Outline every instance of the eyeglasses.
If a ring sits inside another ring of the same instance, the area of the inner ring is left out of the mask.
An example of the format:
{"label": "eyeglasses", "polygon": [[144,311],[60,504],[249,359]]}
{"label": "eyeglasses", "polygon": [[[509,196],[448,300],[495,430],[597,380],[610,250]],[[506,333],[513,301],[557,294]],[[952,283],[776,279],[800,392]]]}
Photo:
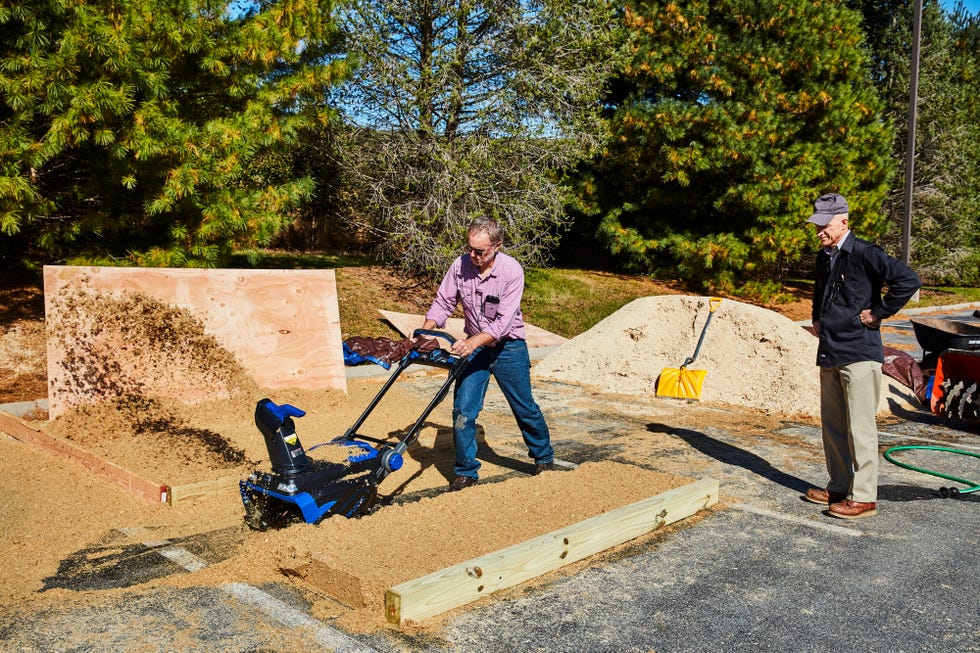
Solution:
{"label": "eyeglasses", "polygon": [[465,248],[465,251],[478,257],[481,257],[493,249],[493,245],[487,248],[481,249],[477,249],[467,245]]}

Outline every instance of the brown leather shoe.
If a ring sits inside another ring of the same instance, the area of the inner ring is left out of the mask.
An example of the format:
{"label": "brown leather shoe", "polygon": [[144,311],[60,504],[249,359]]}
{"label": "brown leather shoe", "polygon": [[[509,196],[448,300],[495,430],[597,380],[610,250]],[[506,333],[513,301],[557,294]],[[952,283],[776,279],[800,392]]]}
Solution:
{"label": "brown leather shoe", "polygon": [[843,501],[847,498],[845,493],[835,492],[831,493],[827,489],[821,488],[810,488],[805,493],[804,497],[807,501],[818,504],[827,505]]}
{"label": "brown leather shoe", "polygon": [[463,489],[478,484],[478,479],[466,476],[456,476],[450,487],[450,491],[459,491]]}
{"label": "brown leather shoe", "polygon": [[876,502],[859,502],[851,500],[846,500],[831,504],[828,511],[831,516],[847,519],[851,519],[874,516],[877,512],[876,507]]}
{"label": "brown leather shoe", "polygon": [[546,471],[554,471],[555,467],[553,462],[546,463],[540,463],[536,464],[535,468],[534,475],[538,475]]}

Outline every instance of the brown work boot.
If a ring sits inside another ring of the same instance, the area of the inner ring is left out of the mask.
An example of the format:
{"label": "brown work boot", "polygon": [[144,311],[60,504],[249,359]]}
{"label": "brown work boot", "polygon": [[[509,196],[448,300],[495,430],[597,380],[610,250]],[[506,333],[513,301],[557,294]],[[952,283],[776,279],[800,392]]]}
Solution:
{"label": "brown work boot", "polygon": [[809,488],[805,493],[804,498],[808,501],[816,504],[827,505],[846,500],[846,494],[838,492],[831,492],[823,488]]}
{"label": "brown work boot", "polygon": [[536,464],[535,468],[534,475],[538,475],[546,471],[554,471],[555,467],[553,462],[549,462],[545,463],[540,463]]}
{"label": "brown work boot", "polygon": [[859,502],[851,500],[845,500],[831,504],[828,511],[831,516],[846,519],[851,519],[874,516],[877,513],[876,508],[876,502]]}
{"label": "brown work boot", "polygon": [[459,491],[463,489],[478,484],[478,479],[466,476],[456,476],[450,487],[450,491]]}

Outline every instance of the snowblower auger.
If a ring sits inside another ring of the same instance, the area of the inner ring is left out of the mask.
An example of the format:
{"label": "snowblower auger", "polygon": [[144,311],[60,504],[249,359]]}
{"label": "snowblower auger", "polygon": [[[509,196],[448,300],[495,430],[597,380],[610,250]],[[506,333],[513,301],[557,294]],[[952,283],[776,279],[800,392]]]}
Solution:
{"label": "snowblower auger", "polygon": [[[404,451],[416,442],[426,419],[445,397],[456,378],[469,361],[437,346],[438,341],[418,338],[422,335],[442,338],[452,344],[455,338],[440,331],[415,330],[412,339],[415,346],[401,360],[382,388],[345,434],[305,451],[295,430],[294,418],[305,416],[305,411],[289,404],[277,405],[266,397],[256,404],[255,422],[264,437],[271,464],[271,472],[255,471],[239,484],[247,525],[256,530],[280,528],[296,522],[316,523],[335,513],[350,518],[370,512],[377,498],[377,486],[389,474],[402,468]],[[357,432],[404,370],[415,363],[447,369],[449,373],[440,389],[404,437],[393,446],[385,440],[368,437]],[[308,453],[325,444],[350,448],[343,463],[312,459]]]}

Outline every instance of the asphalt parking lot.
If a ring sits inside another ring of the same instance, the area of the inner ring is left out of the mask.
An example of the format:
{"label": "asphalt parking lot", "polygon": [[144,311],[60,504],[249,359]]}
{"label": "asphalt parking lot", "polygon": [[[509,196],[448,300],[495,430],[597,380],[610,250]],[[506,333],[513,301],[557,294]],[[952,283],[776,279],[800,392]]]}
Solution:
{"label": "asphalt parking lot", "polygon": [[[97,601],[40,610],[29,607],[0,616],[0,651],[453,651],[520,652],[541,651],[844,651],[921,652],[980,651],[980,615],[977,598],[980,491],[943,499],[937,489],[956,483],[881,461],[878,516],[850,522],[831,518],[800,498],[803,490],[825,478],[818,428],[786,421],[770,438],[746,437],[736,429],[672,425],[671,419],[651,415],[642,402],[603,399],[601,410],[584,414],[567,387],[543,383],[536,394],[556,432],[589,434],[556,441],[556,449],[571,463],[622,455],[615,446],[602,446],[604,436],[621,428],[635,434],[635,444],[684,451],[683,459],[655,461],[664,468],[696,462],[700,475],[719,479],[722,503],[684,526],[649,536],[571,570],[458,611],[439,632],[349,633],[310,616],[308,597],[287,583],[258,587],[234,583],[214,587],[140,588],[145,579],[188,571],[238,545],[234,533],[214,532],[191,540],[118,552],[119,559],[87,565],[84,589],[112,589]],[[881,449],[902,445],[937,445],[980,454],[980,429],[976,423],[944,421],[925,412],[909,411],[881,427]],[[980,482],[980,465],[975,457],[928,450],[903,454],[921,467]],[[410,380],[426,393],[433,379]],[[79,558],[98,559],[96,545]],[[691,403],[687,411],[714,410]]]}

